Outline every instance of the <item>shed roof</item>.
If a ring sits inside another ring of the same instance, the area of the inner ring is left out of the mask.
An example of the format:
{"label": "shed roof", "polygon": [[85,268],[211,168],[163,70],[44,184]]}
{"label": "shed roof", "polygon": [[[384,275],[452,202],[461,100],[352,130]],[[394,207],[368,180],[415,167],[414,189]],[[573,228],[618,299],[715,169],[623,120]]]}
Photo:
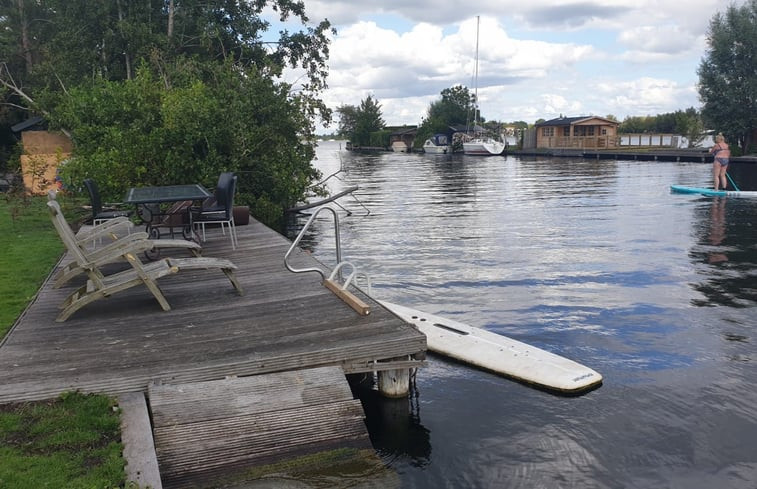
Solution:
{"label": "shed roof", "polygon": [[18,123],[12,126],[11,129],[14,132],[19,132],[44,122],[44,118],[40,116],[35,116],[23,121]]}
{"label": "shed roof", "polygon": [[389,134],[392,136],[401,135],[414,135],[417,131],[417,126],[406,126],[398,127],[389,127],[385,128],[393,131]]}

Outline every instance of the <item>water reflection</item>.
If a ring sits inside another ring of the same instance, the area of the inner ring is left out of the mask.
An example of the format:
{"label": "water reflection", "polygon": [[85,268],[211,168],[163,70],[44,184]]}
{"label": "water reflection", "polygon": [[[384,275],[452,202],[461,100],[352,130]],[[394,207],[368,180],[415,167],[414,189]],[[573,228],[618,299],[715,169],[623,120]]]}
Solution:
{"label": "water reflection", "polygon": [[366,415],[366,423],[371,441],[374,447],[381,456],[390,466],[399,461],[421,468],[429,463],[431,452],[430,432],[421,424],[420,411],[419,392],[416,385],[412,382],[411,394],[405,398],[397,399],[384,398],[374,387],[372,378],[368,376],[350,379],[354,394],[360,398]]}
{"label": "water reflection", "polygon": [[[719,247],[725,238],[726,225],[725,214],[726,198],[714,198],[710,210],[710,220],[709,243],[714,247]],[[728,261],[728,257],[722,250],[718,249],[708,253],[708,263],[718,263]]]}
{"label": "water reflection", "polygon": [[698,233],[697,243],[692,247],[690,254],[695,263],[707,265],[696,267],[703,279],[693,284],[693,288],[704,295],[704,299],[698,298],[692,301],[693,305],[709,307],[719,305],[734,307],[750,307],[757,304],[757,290],[754,286],[754,270],[757,265],[757,248],[754,243],[757,236],[757,230],[754,226],[754,217],[757,206],[747,199],[714,198],[698,201],[697,214],[701,224],[697,227]]}

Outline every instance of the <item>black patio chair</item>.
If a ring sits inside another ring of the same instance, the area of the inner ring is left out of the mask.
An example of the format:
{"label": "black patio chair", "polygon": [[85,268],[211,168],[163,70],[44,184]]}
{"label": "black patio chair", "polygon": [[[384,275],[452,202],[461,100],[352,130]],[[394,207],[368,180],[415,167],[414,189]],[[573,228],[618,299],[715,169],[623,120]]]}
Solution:
{"label": "black patio chair", "polygon": [[201,235],[203,243],[206,239],[206,235],[205,230],[206,224],[220,224],[222,233],[225,235],[225,227],[228,226],[232,249],[235,249],[238,243],[237,238],[233,212],[233,205],[236,189],[237,177],[231,172],[224,172],[219,177],[215,193],[213,198],[206,200],[201,207],[192,208],[192,222],[194,226],[201,229]]}
{"label": "black patio chair", "polygon": [[93,225],[97,225],[109,220],[119,217],[128,217],[133,213],[128,210],[122,210],[115,208],[104,208],[97,184],[94,180],[88,178],[83,182],[89,194],[92,211],[92,217]]}

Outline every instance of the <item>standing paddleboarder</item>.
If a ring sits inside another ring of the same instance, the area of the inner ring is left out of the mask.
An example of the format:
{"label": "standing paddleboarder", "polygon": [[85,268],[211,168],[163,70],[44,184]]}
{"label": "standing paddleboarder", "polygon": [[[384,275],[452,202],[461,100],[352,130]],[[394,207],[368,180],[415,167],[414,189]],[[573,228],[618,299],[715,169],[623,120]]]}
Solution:
{"label": "standing paddleboarder", "polygon": [[729,146],[725,141],[723,134],[718,134],[715,138],[716,144],[711,148],[710,152],[714,154],[713,169],[714,190],[725,190],[727,186],[727,177],[726,175],[730,157],[731,156]]}

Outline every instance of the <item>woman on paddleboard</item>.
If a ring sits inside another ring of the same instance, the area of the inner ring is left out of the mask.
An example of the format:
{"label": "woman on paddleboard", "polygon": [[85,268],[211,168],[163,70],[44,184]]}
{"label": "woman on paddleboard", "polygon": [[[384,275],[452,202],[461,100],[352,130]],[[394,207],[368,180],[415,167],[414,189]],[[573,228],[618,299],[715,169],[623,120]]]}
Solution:
{"label": "woman on paddleboard", "polygon": [[730,149],[722,134],[718,134],[715,138],[716,144],[711,148],[710,152],[714,154],[713,169],[714,190],[725,190],[727,186],[727,178],[726,174],[730,156]]}

